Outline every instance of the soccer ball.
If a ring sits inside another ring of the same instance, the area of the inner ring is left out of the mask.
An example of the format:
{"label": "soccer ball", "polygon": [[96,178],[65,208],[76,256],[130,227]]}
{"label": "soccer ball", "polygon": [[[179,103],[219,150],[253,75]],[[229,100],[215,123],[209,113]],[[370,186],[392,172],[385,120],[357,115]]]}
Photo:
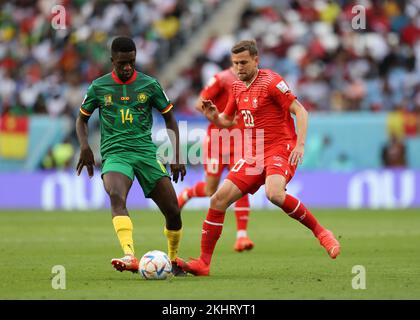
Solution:
{"label": "soccer ball", "polygon": [[166,253],[158,250],[154,250],[148,252],[144,254],[140,261],[139,266],[139,272],[144,279],[151,280],[163,280],[167,278],[172,272],[172,265],[170,260]]}

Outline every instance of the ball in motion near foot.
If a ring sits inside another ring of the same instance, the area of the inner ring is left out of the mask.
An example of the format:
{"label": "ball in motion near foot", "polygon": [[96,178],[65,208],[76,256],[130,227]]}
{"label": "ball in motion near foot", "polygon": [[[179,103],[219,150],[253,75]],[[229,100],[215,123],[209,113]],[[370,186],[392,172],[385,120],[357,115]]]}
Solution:
{"label": "ball in motion near foot", "polygon": [[154,250],[148,252],[144,254],[140,261],[139,266],[139,272],[144,279],[151,280],[163,280],[167,278],[171,273],[172,269],[172,265],[170,260],[166,253],[158,250]]}

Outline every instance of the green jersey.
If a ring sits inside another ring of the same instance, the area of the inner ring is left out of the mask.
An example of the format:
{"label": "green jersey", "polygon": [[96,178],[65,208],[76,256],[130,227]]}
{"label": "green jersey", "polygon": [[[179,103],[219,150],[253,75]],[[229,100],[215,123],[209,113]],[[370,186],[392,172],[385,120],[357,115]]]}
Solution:
{"label": "green jersey", "polygon": [[157,80],[139,72],[135,71],[132,77],[128,81],[123,82],[118,78],[114,72],[105,75],[93,81],[89,87],[80,109],[81,113],[86,116],[90,116],[96,108],[99,108],[100,125],[101,135],[101,155],[104,160],[108,155],[125,152],[156,154],[156,147],[152,141],[151,134],[151,130],[153,123],[152,108],[156,108],[162,115],[172,109],[172,105]]}

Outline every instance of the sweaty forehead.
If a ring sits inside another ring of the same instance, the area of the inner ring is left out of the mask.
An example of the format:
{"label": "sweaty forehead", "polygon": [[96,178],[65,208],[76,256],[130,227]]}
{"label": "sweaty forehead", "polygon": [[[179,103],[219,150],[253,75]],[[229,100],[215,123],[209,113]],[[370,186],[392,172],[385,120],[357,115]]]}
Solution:
{"label": "sweaty forehead", "polygon": [[132,52],[114,52],[112,56],[115,61],[118,62],[123,62],[127,61],[128,62],[136,59],[136,52],[134,51],[130,51]]}

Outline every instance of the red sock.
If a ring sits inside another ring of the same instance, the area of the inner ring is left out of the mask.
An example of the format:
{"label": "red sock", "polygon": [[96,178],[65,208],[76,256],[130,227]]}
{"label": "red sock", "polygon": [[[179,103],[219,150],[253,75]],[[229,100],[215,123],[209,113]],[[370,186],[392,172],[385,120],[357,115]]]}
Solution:
{"label": "red sock", "polygon": [[223,229],[223,224],[225,216],[225,211],[214,210],[210,208],[207,215],[206,219],[203,223],[201,243],[201,253],[200,257],[206,264],[210,264],[214,249]]}
{"label": "red sock", "polygon": [[201,182],[196,183],[196,185],[188,189],[187,193],[189,198],[198,197],[205,197],[207,196],[205,192],[206,182],[201,181]]}
{"label": "red sock", "polygon": [[284,202],[281,208],[291,217],[299,221],[304,225],[310,229],[311,229],[315,236],[317,237],[320,232],[325,229],[319,224],[315,218],[307,208],[297,199],[292,196],[287,194]]}
{"label": "red sock", "polygon": [[247,230],[247,227],[250,210],[249,207],[249,199],[248,194],[246,194],[240,199],[235,203],[235,210],[234,208],[236,218],[237,226],[237,230]]}

